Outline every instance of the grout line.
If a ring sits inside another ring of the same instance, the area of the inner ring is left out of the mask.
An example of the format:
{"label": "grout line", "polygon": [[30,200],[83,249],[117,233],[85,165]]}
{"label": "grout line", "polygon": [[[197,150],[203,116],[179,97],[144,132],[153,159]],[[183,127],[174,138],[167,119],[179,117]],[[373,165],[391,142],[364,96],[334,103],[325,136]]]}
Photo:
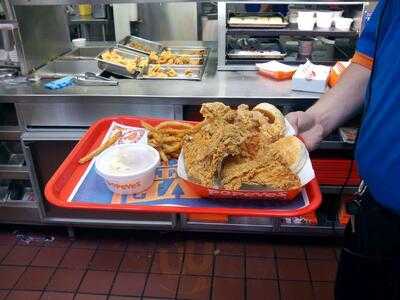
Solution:
{"label": "grout line", "polygon": [[127,247],[127,243],[124,251],[120,261],[115,271],[115,274],[111,285],[108,293],[108,297],[107,298],[111,297],[110,296],[115,283],[118,275],[120,271],[120,268],[125,257]]}
{"label": "grout line", "polygon": [[243,248],[244,255],[242,257],[244,261],[243,266],[244,270],[242,271],[244,272],[242,280],[243,280],[244,290],[244,299],[246,300],[247,298],[247,246],[248,245],[244,244],[244,250]]}
{"label": "grout line", "polygon": [[212,241],[214,249],[212,255],[212,267],[211,278],[210,287],[209,296],[209,300],[212,300],[213,295],[213,291],[214,277],[215,273],[216,257],[217,255],[215,253],[217,246],[217,244],[214,240],[213,243]]}
{"label": "grout line", "polygon": [[178,297],[178,296],[180,285],[181,279],[183,275],[182,275],[184,267],[185,260],[186,254],[186,244],[184,241],[183,245],[182,262],[178,278],[177,289],[176,288],[175,299],[179,298]]}
{"label": "grout line", "polygon": [[[90,263],[95,255],[97,251],[98,246],[99,244],[97,243],[96,247],[94,249],[90,249],[90,250],[94,250],[93,254],[89,263],[85,269],[84,268],[84,273],[82,277],[74,294],[74,299],[76,299],[77,294],[78,294],[83,281],[85,278],[89,270],[89,267]],[[72,242],[71,246],[72,248],[72,244],[73,244]]]}
{"label": "grout line", "polygon": [[316,299],[317,300],[315,294],[314,287],[312,281],[311,272],[309,266],[309,256],[304,246],[302,246],[303,250],[305,253],[305,257],[306,267],[308,272],[309,278],[309,282],[311,286],[312,294],[314,300]]}
{"label": "grout line", "polygon": [[153,265],[156,253],[156,250],[157,246],[155,245],[151,253],[152,253],[151,256],[149,265],[146,276],[145,282],[142,293],[141,292],[140,298],[143,298],[144,296],[148,281],[150,276],[152,265]]}

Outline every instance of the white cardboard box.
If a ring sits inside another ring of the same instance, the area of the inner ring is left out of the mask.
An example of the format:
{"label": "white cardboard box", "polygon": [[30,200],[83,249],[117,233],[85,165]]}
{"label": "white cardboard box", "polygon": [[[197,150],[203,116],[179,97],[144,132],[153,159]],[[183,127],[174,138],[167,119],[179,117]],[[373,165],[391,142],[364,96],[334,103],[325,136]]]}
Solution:
{"label": "white cardboard box", "polygon": [[294,90],[319,93],[324,93],[327,88],[327,83],[329,76],[331,67],[320,65],[315,65],[308,61],[304,64],[299,66],[292,79],[292,89]]}

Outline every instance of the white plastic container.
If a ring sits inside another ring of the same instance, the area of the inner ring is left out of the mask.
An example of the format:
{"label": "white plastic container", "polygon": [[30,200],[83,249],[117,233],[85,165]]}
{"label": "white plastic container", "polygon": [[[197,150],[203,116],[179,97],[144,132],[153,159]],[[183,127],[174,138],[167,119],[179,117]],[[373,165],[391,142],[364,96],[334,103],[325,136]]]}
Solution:
{"label": "white plastic container", "polygon": [[336,29],[343,31],[349,31],[353,22],[353,19],[351,18],[347,18],[341,17],[339,18],[335,18],[334,21]]}
{"label": "white plastic container", "polygon": [[157,150],[145,144],[120,144],[109,148],[99,155],[96,159],[95,166],[97,174],[104,178],[105,181],[108,188],[115,193],[122,194],[133,194],[142,192],[150,187],[154,180],[156,169],[160,162],[160,157]]}
{"label": "white plastic container", "polygon": [[297,21],[298,25],[298,29],[304,31],[310,31],[314,29],[315,23],[315,12],[313,11],[298,11],[298,16]]}
{"label": "white plastic container", "polygon": [[72,42],[75,47],[82,47],[86,45],[86,38],[76,38],[78,39],[73,39]]}
{"label": "white plastic container", "polygon": [[316,14],[316,23],[318,28],[325,29],[330,29],[332,25],[333,21],[334,13],[333,11],[317,11]]}

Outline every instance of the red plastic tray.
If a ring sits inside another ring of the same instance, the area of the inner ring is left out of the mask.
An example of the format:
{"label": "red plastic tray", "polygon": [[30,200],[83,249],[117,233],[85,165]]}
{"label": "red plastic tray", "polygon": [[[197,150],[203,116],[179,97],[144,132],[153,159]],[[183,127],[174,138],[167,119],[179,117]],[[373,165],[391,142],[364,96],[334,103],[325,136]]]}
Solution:
{"label": "red plastic tray", "polygon": [[88,163],[82,165],[78,163],[79,159],[90,151],[98,147],[103,139],[112,122],[117,122],[124,125],[140,127],[140,121],[142,120],[152,125],[156,125],[166,119],[143,118],[124,116],[115,116],[102,119],[93,124],[57,170],[47,184],[45,188],[45,195],[47,200],[52,204],[59,207],[73,209],[80,209],[106,211],[124,211],[150,213],[148,212],[161,213],[185,213],[214,214],[244,216],[273,217],[287,217],[303,215],[316,210],[321,204],[322,198],[319,185],[316,179],[312,180],[305,188],[309,199],[310,204],[304,208],[291,210],[243,208],[199,207],[154,206],[147,206],[116,204],[85,203],[81,202],[67,202],[68,198],[88,166]]}

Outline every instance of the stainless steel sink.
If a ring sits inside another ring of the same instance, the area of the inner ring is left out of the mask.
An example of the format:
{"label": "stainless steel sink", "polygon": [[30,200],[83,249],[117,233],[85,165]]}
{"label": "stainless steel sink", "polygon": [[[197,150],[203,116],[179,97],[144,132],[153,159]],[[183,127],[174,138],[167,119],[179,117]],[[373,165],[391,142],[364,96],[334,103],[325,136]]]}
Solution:
{"label": "stainless steel sink", "polygon": [[93,60],[56,60],[50,62],[46,65],[38,70],[35,74],[43,78],[59,78],[70,75],[81,75],[87,72],[92,72],[97,74],[100,73],[100,69],[98,67],[97,61]]}
{"label": "stainless steel sink", "polygon": [[96,57],[97,55],[109,47],[105,46],[97,47],[92,46],[94,47],[82,47],[75,49],[59,58],[60,59],[92,59]]}

